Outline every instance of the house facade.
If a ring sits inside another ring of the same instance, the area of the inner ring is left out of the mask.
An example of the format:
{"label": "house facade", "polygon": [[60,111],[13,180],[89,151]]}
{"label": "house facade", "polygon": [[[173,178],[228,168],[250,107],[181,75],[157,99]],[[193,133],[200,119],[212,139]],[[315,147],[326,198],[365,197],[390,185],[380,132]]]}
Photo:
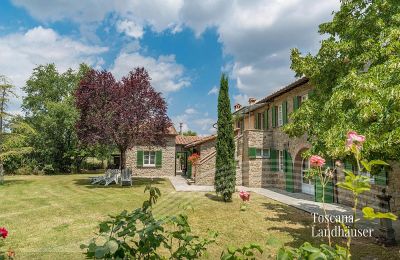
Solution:
{"label": "house facade", "polygon": [[127,151],[126,156],[126,166],[132,169],[132,174],[135,176],[151,177],[174,176],[175,174],[175,169],[176,165],[175,161],[176,155],[176,137],[178,134],[173,126],[168,129],[168,133],[166,137],[166,146],[135,146]]}
{"label": "house facade", "polygon": [[[307,100],[313,89],[307,78],[302,78],[260,100],[250,99],[247,106],[235,105],[233,115],[235,122],[235,157],[237,168],[236,180],[238,185],[276,189],[288,192],[305,193],[317,201],[322,201],[322,189],[319,182],[305,178],[305,173],[310,167],[309,159],[303,159],[303,153],[311,147],[306,135],[299,137],[289,137],[282,129],[290,120],[290,114],[296,110]],[[393,198],[391,202],[392,211],[400,211],[400,178],[396,173],[400,171],[398,163],[391,163],[392,169],[383,171],[379,175],[370,176],[371,191],[361,196],[359,203],[360,207],[368,206],[379,209],[379,202],[375,195],[381,194],[384,187]],[[215,169],[215,136],[185,145],[187,149],[193,148],[200,152],[200,161],[197,166],[195,180],[196,184],[207,185],[213,185]],[[343,169],[356,169],[349,161],[345,161],[337,170],[334,179],[328,186],[325,192],[325,201],[338,203],[351,206],[353,202],[352,194],[348,191],[337,187],[336,183],[344,180],[344,175]],[[333,167],[333,160],[327,160],[327,165]]]}

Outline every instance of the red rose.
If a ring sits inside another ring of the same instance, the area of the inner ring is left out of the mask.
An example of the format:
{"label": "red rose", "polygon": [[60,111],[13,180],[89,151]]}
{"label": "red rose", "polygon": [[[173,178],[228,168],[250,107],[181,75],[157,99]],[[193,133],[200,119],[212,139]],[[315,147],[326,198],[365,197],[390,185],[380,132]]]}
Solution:
{"label": "red rose", "polygon": [[0,227],[0,236],[4,239],[8,236],[8,232],[6,228],[2,227],[1,229]]}

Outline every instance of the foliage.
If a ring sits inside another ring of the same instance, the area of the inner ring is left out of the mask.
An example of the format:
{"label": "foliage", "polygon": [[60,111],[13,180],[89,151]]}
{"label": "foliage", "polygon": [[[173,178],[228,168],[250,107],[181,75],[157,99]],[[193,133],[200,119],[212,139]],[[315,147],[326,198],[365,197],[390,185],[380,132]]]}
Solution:
{"label": "foliage", "polygon": [[160,92],[157,92],[151,85],[150,80],[150,76],[144,68],[137,68],[117,82],[110,72],[90,70],[81,81],[78,88],[75,93],[76,101],[76,106],[79,112],[79,119],[76,126],[79,139],[82,143],[88,146],[99,145],[115,145],[119,150],[121,154],[121,166],[125,168],[125,157],[126,150],[137,144],[148,145],[164,145],[166,141],[165,137],[171,124],[170,120],[166,113],[167,109],[167,105]]}
{"label": "foliage", "polygon": [[[353,131],[348,131],[345,150],[353,155],[355,160],[357,163],[357,170],[354,172],[344,169],[343,170],[345,174],[345,181],[337,183],[337,186],[352,192],[354,204],[352,208],[353,218],[352,228],[356,229],[357,215],[358,199],[361,194],[370,190],[370,178],[367,177],[360,174],[362,172],[366,172],[371,173],[372,166],[379,165],[387,165],[387,163],[381,160],[374,160],[368,161],[362,157],[363,144],[367,142],[364,136],[359,135]],[[352,238],[349,232],[349,228],[343,223],[339,222],[344,230],[347,239],[346,248],[336,245],[335,250],[331,246],[331,241],[329,235],[329,246],[321,245],[320,248],[313,247],[309,242],[305,242],[302,246],[297,249],[287,249],[281,248],[277,256],[278,260],[289,259],[351,259],[351,244]],[[365,219],[369,220],[387,218],[385,219],[397,220],[397,216],[389,212],[385,213],[379,212],[375,212],[371,207],[364,207],[362,211]],[[321,170],[322,165],[318,165],[317,175],[319,175],[323,184],[325,175],[330,178],[334,177],[329,173],[333,173],[333,171],[326,170],[324,175]],[[323,202],[324,212],[324,216],[327,217],[327,215]],[[325,185],[323,185],[322,187],[324,195]],[[329,225],[328,225],[328,229],[330,232]],[[315,175],[315,171],[310,171],[314,173]]]}
{"label": "foliage", "polygon": [[78,113],[74,105],[74,98],[73,94],[80,80],[89,69],[88,65],[82,64],[76,72],[70,69],[63,73],[59,73],[54,64],[37,66],[23,88],[26,95],[23,99],[22,107],[25,114],[25,122],[29,124],[35,130],[37,134],[29,138],[29,143],[33,148],[33,152],[30,158],[30,163],[32,168],[36,166],[41,169],[47,165],[51,165],[55,171],[70,172],[73,165],[79,164],[80,156],[84,154],[79,146],[75,129],[75,125],[78,117]]}
{"label": "foliage", "polygon": [[197,133],[194,131],[189,130],[182,133],[184,136],[197,136]]}
{"label": "foliage", "polygon": [[220,86],[218,100],[218,114],[217,129],[216,152],[216,167],[214,187],[217,193],[223,196],[224,201],[230,201],[235,190],[236,173],[234,152],[235,152],[234,136],[233,123],[230,103],[229,94],[228,77],[222,74],[220,82]]}
{"label": "foliage", "polygon": [[346,248],[336,245],[335,249],[325,244],[321,244],[319,248],[313,246],[308,242],[306,242],[298,248],[292,249],[287,249],[281,248],[278,252],[277,259],[281,260],[300,259],[316,260],[320,259],[329,260],[342,260],[347,259],[345,255],[348,255]]}
{"label": "foliage", "polygon": [[[99,236],[90,241],[89,245],[82,245],[81,249],[87,249],[86,256],[90,258],[103,259],[115,258],[120,259],[193,259],[197,258],[206,252],[206,248],[208,244],[213,243],[217,233],[212,233],[209,238],[204,239],[192,234],[187,215],[181,214],[177,216],[165,217],[157,220],[152,213],[152,208],[162,194],[158,188],[147,186],[145,190],[149,192],[149,199],[143,202],[142,207],[136,209],[131,212],[124,211],[115,216],[111,216],[111,220],[104,221],[99,226]],[[166,249],[169,254],[168,258],[160,254],[160,248]]]}
{"label": "foliage", "polygon": [[315,88],[309,99],[291,116],[292,122],[285,127],[287,134],[299,136],[306,133],[312,145],[312,152],[335,158],[342,158],[347,154],[341,142],[346,134],[346,129],[353,129],[366,134],[367,140],[363,148],[365,158],[381,158],[387,160],[397,159],[400,155],[400,82],[399,66],[400,58],[400,45],[398,40],[400,36],[400,6],[397,0],[349,0],[342,1],[340,10],[334,13],[333,21],[319,25],[319,32],[325,36],[321,43],[321,47],[316,55],[302,55],[298,49],[292,50],[291,58],[292,62],[291,68],[296,72],[297,76],[306,76]]}
{"label": "foliage", "polygon": [[[5,76],[0,75],[0,152],[1,154],[4,150],[5,129],[7,124],[8,120],[11,116],[10,114],[6,112],[8,106],[8,102],[9,102],[11,97],[16,96],[13,90],[15,88],[14,87]],[[4,178],[3,158],[0,158],[0,184],[3,184]]]}
{"label": "foliage", "polygon": [[261,254],[264,252],[258,244],[252,244],[254,243],[243,246],[242,248],[232,247],[228,247],[226,253],[224,250],[221,255],[221,260],[255,260],[256,258],[255,252],[257,252],[257,251]]}

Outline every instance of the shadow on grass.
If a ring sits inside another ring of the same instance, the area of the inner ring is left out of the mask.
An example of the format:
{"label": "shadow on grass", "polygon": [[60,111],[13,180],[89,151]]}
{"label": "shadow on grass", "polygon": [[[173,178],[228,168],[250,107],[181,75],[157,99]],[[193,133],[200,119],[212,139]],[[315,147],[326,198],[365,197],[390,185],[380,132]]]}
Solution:
{"label": "shadow on grass", "polygon": [[210,193],[206,193],[205,196],[209,199],[214,201],[223,202],[224,202],[223,197],[215,195],[215,194]]}
{"label": "shadow on grass", "polygon": [[34,182],[31,180],[6,180],[8,179],[4,180],[3,185],[6,186],[20,184],[28,184]]}
{"label": "shadow on grass", "polygon": [[123,188],[125,189],[135,187],[144,187],[151,184],[151,185],[164,184],[165,184],[166,180],[162,178],[146,178],[134,177],[132,180],[132,186],[128,185],[121,186],[120,184],[111,184],[107,186],[105,186],[101,184],[91,184],[89,178],[84,178],[76,179],[74,180],[74,184],[84,186],[90,189],[94,189],[98,188],[102,189],[103,188]]}
{"label": "shadow on grass", "polygon": [[273,225],[268,230],[276,231],[288,234],[292,237],[292,241],[284,243],[284,246],[294,247],[298,247],[304,243],[304,242],[309,241],[313,244],[322,242],[321,239],[315,238],[312,237],[312,226],[314,225],[312,215],[308,213],[300,211],[301,210],[286,205],[271,203],[263,203],[263,206],[267,209],[276,212],[276,215],[273,217],[265,217],[264,221],[274,222],[278,223]]}

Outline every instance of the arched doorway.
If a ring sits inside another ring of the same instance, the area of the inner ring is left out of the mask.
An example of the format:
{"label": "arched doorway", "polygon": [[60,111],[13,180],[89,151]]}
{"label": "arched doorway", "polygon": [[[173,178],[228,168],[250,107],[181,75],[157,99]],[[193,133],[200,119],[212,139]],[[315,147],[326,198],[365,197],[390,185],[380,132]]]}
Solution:
{"label": "arched doorway", "polygon": [[301,169],[301,192],[304,193],[312,195],[316,194],[315,193],[315,188],[314,181],[311,179],[306,178],[306,173],[310,168],[310,163],[309,159],[304,159],[302,160]]}

